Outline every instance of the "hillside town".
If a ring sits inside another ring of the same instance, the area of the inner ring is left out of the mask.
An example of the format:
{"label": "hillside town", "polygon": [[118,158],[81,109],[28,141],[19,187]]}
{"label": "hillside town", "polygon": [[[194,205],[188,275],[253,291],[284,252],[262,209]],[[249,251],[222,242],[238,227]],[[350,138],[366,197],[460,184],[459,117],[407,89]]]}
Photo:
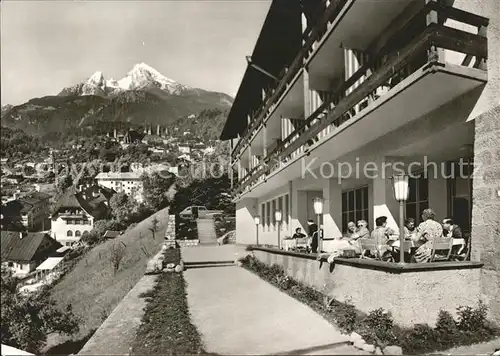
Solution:
{"label": "hillside town", "polygon": [[220,2],[26,2],[2,1],[2,100],[0,142],[1,356],[34,355],[410,355],[467,355],[500,356],[500,100],[500,2],[459,0],[279,0]]}

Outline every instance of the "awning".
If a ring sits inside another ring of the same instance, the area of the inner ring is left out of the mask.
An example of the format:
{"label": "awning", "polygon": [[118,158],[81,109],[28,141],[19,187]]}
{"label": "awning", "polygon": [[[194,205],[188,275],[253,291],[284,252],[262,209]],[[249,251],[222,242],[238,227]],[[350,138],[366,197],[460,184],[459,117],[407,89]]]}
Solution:
{"label": "awning", "polygon": [[31,355],[35,355],[33,354],[7,345],[1,344],[1,356],[18,356]]}
{"label": "awning", "polygon": [[38,270],[51,270],[55,268],[63,259],[63,257],[49,257],[40,265],[35,269]]}
{"label": "awning", "polygon": [[56,250],[57,253],[63,253],[71,249],[71,247],[67,246],[63,246]]}

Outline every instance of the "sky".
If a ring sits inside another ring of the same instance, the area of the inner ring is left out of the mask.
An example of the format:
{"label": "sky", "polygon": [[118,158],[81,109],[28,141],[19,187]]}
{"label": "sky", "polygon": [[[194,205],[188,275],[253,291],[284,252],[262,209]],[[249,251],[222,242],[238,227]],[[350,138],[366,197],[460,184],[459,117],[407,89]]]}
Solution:
{"label": "sky", "polygon": [[64,88],[81,82],[97,71],[102,71],[105,78],[121,79],[135,64],[143,62],[151,66],[167,77],[185,85],[235,95],[237,91],[247,64],[244,56],[251,54],[270,5],[270,0],[221,0],[217,1],[205,0],[159,0],[155,1],[109,0],[71,1],[5,0],[1,4],[1,103],[15,105],[23,103],[32,98],[57,94]]}

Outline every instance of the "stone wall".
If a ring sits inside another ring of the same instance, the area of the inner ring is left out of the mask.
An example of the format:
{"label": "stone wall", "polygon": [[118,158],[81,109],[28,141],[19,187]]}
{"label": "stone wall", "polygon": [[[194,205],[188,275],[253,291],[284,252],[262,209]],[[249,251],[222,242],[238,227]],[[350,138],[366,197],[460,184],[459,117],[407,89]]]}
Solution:
{"label": "stone wall", "polygon": [[175,240],[176,234],[176,215],[169,215],[169,219],[166,231],[165,232],[165,240]]}
{"label": "stone wall", "polygon": [[500,324],[500,188],[500,106],[497,107],[481,115],[475,119],[474,164],[473,195],[472,222],[471,242],[472,246],[471,260],[480,261],[484,263],[481,276],[482,286],[482,298],[489,305],[492,318]]}
{"label": "stone wall", "polygon": [[390,269],[387,263],[381,262],[353,259],[345,260],[340,259],[333,265],[316,261],[315,256],[284,252],[280,251],[272,252],[257,249],[252,252],[257,259],[269,266],[276,264],[282,267],[287,275],[318,290],[325,292],[336,299],[342,301],[349,299],[360,310],[367,313],[378,308],[383,308],[391,312],[397,324],[409,326],[417,323],[427,323],[434,326],[438,314],[441,309],[449,311],[454,315],[458,306],[463,305],[473,306],[477,304],[481,293],[481,273],[480,264],[474,263],[459,263],[454,269],[450,263],[437,263],[426,265],[410,266],[406,269],[394,264],[394,268]]}
{"label": "stone wall", "polygon": [[177,244],[180,248],[187,247],[194,247],[199,245],[199,240],[197,239],[195,240],[176,240]]}

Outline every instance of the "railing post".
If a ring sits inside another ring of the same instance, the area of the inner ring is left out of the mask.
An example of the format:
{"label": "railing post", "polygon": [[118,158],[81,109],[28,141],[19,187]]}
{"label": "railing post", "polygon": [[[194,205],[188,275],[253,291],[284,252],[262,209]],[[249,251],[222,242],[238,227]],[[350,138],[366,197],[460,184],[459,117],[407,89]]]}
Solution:
{"label": "railing post", "polygon": [[[477,57],[476,60],[474,67],[482,70],[486,70],[487,68],[487,66],[485,58],[481,58]],[[482,26],[478,28],[478,35],[483,37],[487,38],[487,28],[486,26]]]}

